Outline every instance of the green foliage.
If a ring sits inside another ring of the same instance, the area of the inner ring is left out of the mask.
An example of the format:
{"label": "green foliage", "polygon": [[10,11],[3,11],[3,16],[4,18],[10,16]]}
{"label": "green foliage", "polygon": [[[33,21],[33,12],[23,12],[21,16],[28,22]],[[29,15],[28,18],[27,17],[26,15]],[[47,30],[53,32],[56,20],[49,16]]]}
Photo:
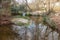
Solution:
{"label": "green foliage", "polygon": [[26,12],[26,6],[22,4],[23,5],[18,6],[14,5],[11,6],[11,11],[13,15],[16,14],[20,15],[21,13]]}
{"label": "green foliage", "polygon": [[20,5],[19,7],[19,11],[21,11],[25,12],[27,9],[26,10],[26,5]]}
{"label": "green foliage", "polygon": [[26,14],[27,17],[28,15],[28,17],[33,15],[29,14]]}
{"label": "green foliage", "polygon": [[19,8],[16,6],[11,6],[11,9],[12,15],[17,14],[18,14]]}
{"label": "green foliage", "polygon": [[55,30],[56,28],[56,24],[51,20],[50,20],[48,16],[43,16],[43,24],[46,25],[51,26],[49,27],[53,29],[51,30]]}

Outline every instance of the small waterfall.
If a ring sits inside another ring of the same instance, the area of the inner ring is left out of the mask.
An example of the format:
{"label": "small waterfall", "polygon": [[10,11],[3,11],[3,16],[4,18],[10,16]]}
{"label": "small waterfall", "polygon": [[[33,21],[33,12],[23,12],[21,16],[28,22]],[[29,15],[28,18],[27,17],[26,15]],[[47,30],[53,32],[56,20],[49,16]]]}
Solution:
{"label": "small waterfall", "polygon": [[27,13],[23,13],[23,16],[27,15],[25,14]]}

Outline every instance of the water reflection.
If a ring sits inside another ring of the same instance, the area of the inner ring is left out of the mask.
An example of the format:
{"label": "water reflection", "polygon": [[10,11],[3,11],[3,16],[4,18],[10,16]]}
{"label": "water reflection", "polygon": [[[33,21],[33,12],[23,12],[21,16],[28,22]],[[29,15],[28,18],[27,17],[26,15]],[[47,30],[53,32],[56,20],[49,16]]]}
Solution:
{"label": "water reflection", "polygon": [[[47,26],[40,24],[39,25],[39,32],[40,30],[39,36],[39,40],[44,40],[41,38],[44,38],[46,33],[47,34],[48,34],[47,38],[45,39],[50,40],[54,40],[52,39],[57,40],[58,40],[58,38],[59,34],[55,31],[52,31],[49,27],[47,30]],[[36,25],[35,25],[34,21],[31,21],[31,22],[27,29],[27,36],[28,40],[32,40],[34,36],[35,31],[36,29],[35,30]],[[12,25],[13,27],[13,31],[14,31],[22,37],[22,40],[24,40],[25,36],[24,35],[25,31],[25,27],[23,26]]]}

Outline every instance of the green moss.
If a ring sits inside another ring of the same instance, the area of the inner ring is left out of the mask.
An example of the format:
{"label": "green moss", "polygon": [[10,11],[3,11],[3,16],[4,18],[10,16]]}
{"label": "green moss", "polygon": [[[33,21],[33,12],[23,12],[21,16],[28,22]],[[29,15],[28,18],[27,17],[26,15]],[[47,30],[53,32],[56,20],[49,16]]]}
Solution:
{"label": "green moss", "polygon": [[26,27],[31,23],[27,22],[29,23],[24,23],[21,22],[17,23],[17,25],[22,26],[26,26]]}
{"label": "green moss", "polygon": [[23,16],[17,15],[18,16],[14,16],[14,18],[22,18],[30,20],[31,19],[27,16]]}

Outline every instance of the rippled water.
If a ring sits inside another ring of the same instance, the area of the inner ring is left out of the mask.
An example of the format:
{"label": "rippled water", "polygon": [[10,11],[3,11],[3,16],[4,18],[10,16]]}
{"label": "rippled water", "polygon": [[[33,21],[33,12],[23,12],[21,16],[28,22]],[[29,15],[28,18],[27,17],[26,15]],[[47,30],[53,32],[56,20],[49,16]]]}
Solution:
{"label": "rippled water", "polygon": [[[34,40],[35,34],[36,34],[36,26],[35,24],[34,21],[31,20],[29,26],[27,28],[25,26],[12,25],[12,26],[10,26],[8,25],[8,26],[2,26],[2,27],[0,27],[0,40],[25,40],[26,37],[27,37],[27,40]],[[38,31],[39,31],[39,40],[58,40],[59,37],[58,37],[59,36],[59,33],[56,32],[56,31],[53,31],[49,27],[41,24],[39,24],[39,30]],[[27,32],[27,33],[26,32]],[[25,33],[26,33],[26,34]],[[59,39],[60,40],[60,39]]]}
{"label": "rippled water", "polygon": [[[58,40],[58,38],[59,34],[55,31],[52,31],[50,28],[46,29],[48,28],[47,27],[47,26],[40,24],[39,25],[39,40],[45,40],[42,38],[45,38],[45,35],[49,34],[48,35],[46,38],[46,40]],[[27,29],[27,36],[28,40],[32,40],[34,36],[35,31],[36,27],[35,29],[36,26],[32,20],[31,22]],[[13,31],[15,31],[18,35],[19,33],[19,35],[22,39],[23,40],[24,40],[25,36],[24,33],[25,35],[25,27],[23,26],[12,25],[13,27]],[[47,32],[46,30],[47,29]]]}

